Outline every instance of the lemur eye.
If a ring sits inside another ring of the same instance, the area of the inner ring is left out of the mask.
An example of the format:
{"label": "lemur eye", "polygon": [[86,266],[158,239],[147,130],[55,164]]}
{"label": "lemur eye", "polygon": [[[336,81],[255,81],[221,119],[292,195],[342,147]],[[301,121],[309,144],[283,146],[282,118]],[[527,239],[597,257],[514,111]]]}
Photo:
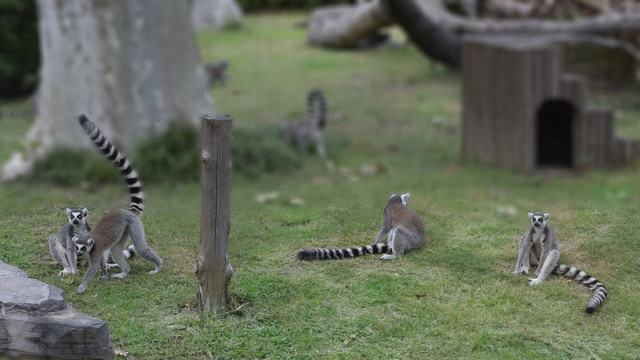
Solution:
{"label": "lemur eye", "polygon": [[82,215],[81,214],[77,216],[78,219],[82,219]]}

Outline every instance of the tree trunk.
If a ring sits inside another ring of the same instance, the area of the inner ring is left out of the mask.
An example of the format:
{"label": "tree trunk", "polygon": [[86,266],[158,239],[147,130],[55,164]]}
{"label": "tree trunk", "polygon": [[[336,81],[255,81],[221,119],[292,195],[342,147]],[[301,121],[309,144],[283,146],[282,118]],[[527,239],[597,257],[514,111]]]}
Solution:
{"label": "tree trunk", "polygon": [[191,13],[191,17],[194,28],[198,30],[211,28],[218,29],[223,27],[234,21],[239,21],[242,17],[242,11],[234,0],[194,0],[193,3]]}
{"label": "tree trunk", "polygon": [[475,19],[464,18],[448,11],[441,0],[381,0],[383,5],[403,28],[425,55],[455,67],[460,66],[460,43],[462,35],[466,33],[512,33],[516,32],[537,34],[542,33],[577,33],[599,35],[620,32],[640,32],[640,12],[607,12],[595,17],[581,19],[574,21],[561,21],[522,19],[513,20]]}
{"label": "tree trunk", "polygon": [[433,5],[436,1],[423,4],[427,9],[420,8],[418,1],[408,0],[388,0],[383,3],[390,14],[400,25],[417,47],[427,56],[436,60],[455,67],[459,67],[460,63],[460,46],[461,38],[446,27],[440,25],[439,20],[446,11],[443,5]]}
{"label": "tree trunk", "polygon": [[136,141],[146,135],[164,130],[170,122],[178,121],[198,126],[200,115],[213,110],[213,102],[210,96],[190,20],[189,2],[166,0],[91,1],[79,0],[54,1],[38,0],[39,24],[42,63],[37,116],[26,137],[26,152],[14,155],[4,168],[2,176],[4,180],[13,179],[29,171],[34,161],[55,146],[77,147],[91,147],[90,143],[75,121],[78,114],[84,113],[95,121],[117,146],[127,152],[131,151]]}
{"label": "tree trunk", "polygon": [[380,28],[392,24],[392,19],[387,12],[381,5],[380,0],[376,0],[369,2],[365,2],[359,5],[353,6],[335,6],[319,8],[312,13],[309,21],[308,32],[308,43],[312,45],[340,48],[348,48],[353,47],[361,40],[374,33]]}
{"label": "tree trunk", "polygon": [[219,313],[225,311],[228,306],[227,288],[233,274],[233,270],[228,257],[228,239],[230,227],[230,185],[232,165],[231,160],[232,136],[232,118],[226,115],[205,115],[202,119],[201,141],[202,145],[202,202],[200,242],[196,258],[195,273],[198,284],[198,291],[197,298],[200,311]]}

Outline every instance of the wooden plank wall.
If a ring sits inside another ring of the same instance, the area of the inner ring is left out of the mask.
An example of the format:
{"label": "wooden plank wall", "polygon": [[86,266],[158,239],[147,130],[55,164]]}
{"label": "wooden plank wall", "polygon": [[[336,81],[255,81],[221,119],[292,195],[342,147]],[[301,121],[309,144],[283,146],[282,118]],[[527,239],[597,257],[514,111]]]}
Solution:
{"label": "wooden plank wall", "polygon": [[562,90],[558,79],[561,74],[561,60],[558,49],[551,47],[542,47],[535,43],[523,45],[520,38],[502,37],[498,40],[477,37],[463,41],[463,153],[466,158],[487,164],[504,166],[522,172],[533,172],[536,166],[536,113],[538,104],[551,93],[559,96]]}
{"label": "wooden plank wall", "polygon": [[574,167],[604,167],[628,163],[637,157],[638,141],[614,137],[613,110],[587,106],[587,85],[584,78],[563,73],[563,52],[560,46],[531,37],[473,35],[464,38],[462,47],[463,91],[462,151],[465,158],[485,164],[503,166],[520,172],[531,173],[537,170],[537,118],[540,106],[549,100],[567,100],[574,108],[574,116],[572,124]]}

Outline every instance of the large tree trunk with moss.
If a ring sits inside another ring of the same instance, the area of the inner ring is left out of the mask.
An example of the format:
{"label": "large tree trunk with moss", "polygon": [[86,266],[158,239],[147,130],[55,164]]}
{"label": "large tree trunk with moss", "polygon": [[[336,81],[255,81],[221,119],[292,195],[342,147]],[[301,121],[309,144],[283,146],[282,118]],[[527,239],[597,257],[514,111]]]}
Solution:
{"label": "large tree trunk with moss", "polygon": [[[638,34],[640,30],[640,11],[604,11],[598,16],[582,18],[574,21],[566,20],[562,21],[552,20],[521,18],[508,20],[476,17],[478,2],[470,0],[373,0],[361,2],[353,6],[335,6],[316,9],[311,15],[308,28],[308,42],[312,45],[336,48],[353,48],[363,39],[374,33],[380,28],[397,22],[424,54],[436,60],[455,67],[460,66],[460,43],[463,33],[476,33],[525,32],[534,34],[541,33],[572,33],[598,35],[607,35],[611,33],[627,33]],[[534,7],[529,3],[515,3],[494,0],[486,3],[495,11],[506,12],[515,16],[528,16]],[[451,11],[449,7],[458,5],[468,17],[461,16]]]}
{"label": "large tree trunk with moss", "polygon": [[566,20],[516,19],[509,19],[505,20],[489,18],[484,19],[464,17],[449,11],[443,0],[380,0],[383,6],[405,31],[425,55],[455,67],[460,65],[460,43],[462,36],[466,33],[511,33],[516,32],[536,34],[555,34],[559,33],[574,34],[607,35],[613,33],[629,33],[636,34],[640,33],[640,11],[631,11],[625,12],[607,11],[593,17],[588,17],[573,21]]}
{"label": "large tree trunk with moss", "polygon": [[351,48],[358,44],[359,41],[374,33],[380,28],[392,24],[393,22],[387,11],[381,5],[380,0],[374,0],[369,2],[363,2],[357,5],[349,6],[347,5],[323,7],[319,8],[312,13],[309,20],[308,31],[308,43],[312,45],[340,48]]}
{"label": "large tree trunk with moss", "polygon": [[30,170],[35,159],[40,158],[55,146],[78,147],[92,146],[75,119],[82,112],[90,117],[124,152],[130,152],[136,141],[142,137],[165,129],[170,122],[181,122],[198,126],[201,114],[213,111],[213,104],[202,67],[190,19],[190,2],[167,0],[90,1],[80,0],[52,1],[38,0],[39,24],[42,63],[37,116],[26,137],[26,150],[13,156],[4,167],[2,176],[4,180],[14,179]]}

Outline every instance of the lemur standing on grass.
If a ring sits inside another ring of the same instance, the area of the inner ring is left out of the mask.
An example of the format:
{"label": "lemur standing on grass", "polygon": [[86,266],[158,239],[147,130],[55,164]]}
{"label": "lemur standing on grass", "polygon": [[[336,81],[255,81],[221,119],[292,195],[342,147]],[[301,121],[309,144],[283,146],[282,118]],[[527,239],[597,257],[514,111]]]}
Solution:
{"label": "lemur standing on grass", "polygon": [[[383,211],[382,227],[377,236],[374,244],[365,246],[345,249],[321,249],[303,250],[298,253],[299,260],[323,260],[351,258],[368,254],[382,254],[381,259],[389,260],[401,257],[405,253],[422,247],[424,242],[424,226],[421,218],[416,212],[406,206],[408,197],[411,195],[408,193],[401,195],[392,195],[388,201]],[[387,244],[380,243],[388,233]]]}
{"label": "lemur standing on grass", "polygon": [[[75,275],[78,273],[77,268],[80,266],[84,266],[88,263],[89,257],[86,245],[77,245],[75,240],[92,230],[88,222],[88,211],[86,208],[80,209],[71,209],[67,208],[66,213],[68,221],[60,230],[56,236],[50,236],[48,240],[50,252],[54,260],[64,268],[58,274],[58,276],[65,276],[71,274]],[[123,255],[127,260],[135,256],[135,250],[132,245],[123,250]],[[117,266],[108,252],[103,255],[107,258],[107,267]]]}
{"label": "lemur standing on grass", "polygon": [[326,100],[321,90],[315,89],[309,92],[307,96],[307,119],[299,122],[292,122],[286,119],[282,125],[285,137],[287,141],[298,146],[302,151],[307,151],[312,141],[314,142],[317,153],[322,157],[326,157],[326,150],[322,131],[326,124],[327,108]]}
{"label": "lemur standing on grass", "polygon": [[104,216],[89,233],[83,235],[75,241],[77,245],[86,246],[89,254],[89,267],[77,291],[78,295],[83,293],[92,278],[101,268],[104,278],[108,276],[107,266],[103,254],[110,249],[111,253],[122,272],[110,276],[113,278],[123,278],[128,275],[130,269],[123,255],[123,249],[127,239],[127,235],[132,239],[135,250],[141,257],[155,264],[155,269],[148,273],[152,274],[158,272],[162,266],[162,259],[155,254],[148,246],[145,239],[144,228],[140,218],[144,210],[142,186],[136,173],[130,165],[128,161],[118,150],[86,116],[80,115],[79,121],[84,130],[99,149],[118,169],[126,181],[130,195],[130,210],[116,209]]}
{"label": "lemur standing on grass", "polygon": [[604,300],[607,295],[604,285],[595,278],[576,268],[565,265],[558,265],[559,255],[560,257],[558,239],[554,230],[547,222],[550,216],[550,213],[528,213],[531,223],[531,227],[528,232],[521,236],[519,243],[519,254],[515,269],[512,273],[517,274],[523,273],[528,274],[531,265],[538,265],[535,274],[536,278],[529,279],[529,285],[534,286],[539,284],[552,273],[555,273],[579,282],[589,287],[593,294],[588,302],[586,310],[587,313],[593,313],[596,309]]}

